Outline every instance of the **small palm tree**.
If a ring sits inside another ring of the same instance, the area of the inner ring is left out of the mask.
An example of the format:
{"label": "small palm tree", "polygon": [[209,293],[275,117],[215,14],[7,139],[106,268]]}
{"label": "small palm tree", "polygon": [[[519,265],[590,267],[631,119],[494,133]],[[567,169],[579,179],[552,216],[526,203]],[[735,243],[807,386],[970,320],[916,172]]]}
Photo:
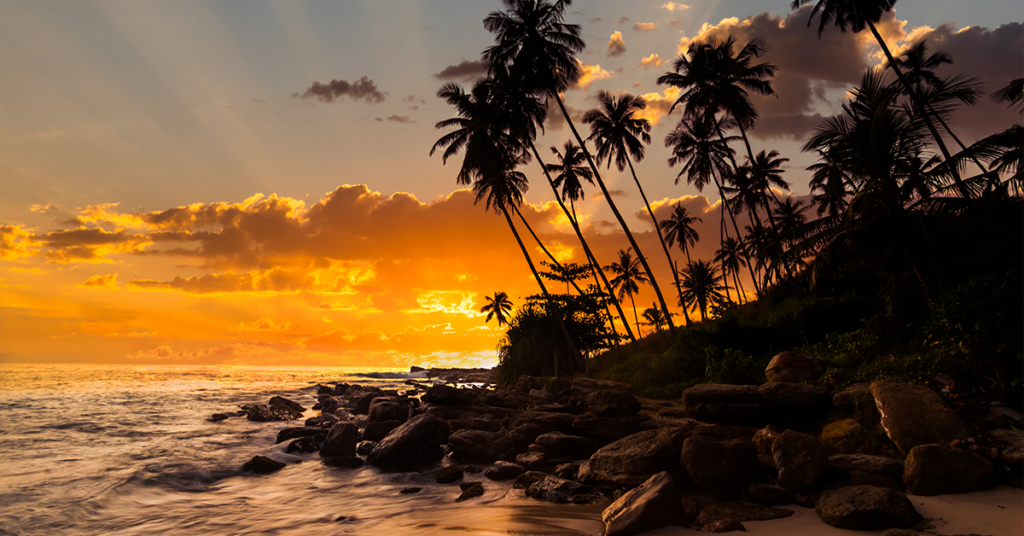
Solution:
{"label": "small palm tree", "polygon": [[496,318],[500,328],[503,324],[508,324],[508,316],[511,311],[513,304],[505,292],[495,292],[494,296],[484,296],[488,303],[481,307],[480,313],[488,313],[484,322],[489,322],[493,316]]}
{"label": "small palm tree", "polygon": [[738,295],[742,301],[746,301],[745,291],[739,278],[739,268],[746,265],[746,261],[743,258],[743,247],[734,237],[729,237],[725,241],[720,249],[715,254],[714,261],[721,264],[723,271],[723,279],[727,280],[730,273],[733,279],[733,283]]}
{"label": "small palm tree", "polygon": [[655,302],[652,306],[645,309],[642,315],[645,320],[644,325],[653,327],[655,331],[659,331],[668,324],[661,309],[657,307]]}
{"label": "small palm tree", "polygon": [[719,291],[723,288],[720,283],[722,277],[715,274],[715,269],[711,263],[702,260],[690,263],[680,274],[682,279],[684,302],[682,306],[688,308],[696,308],[700,310],[702,320],[707,320],[707,313],[710,305],[725,301],[725,296]]}
{"label": "small palm tree", "polygon": [[565,141],[562,153],[555,147],[551,147],[552,153],[556,155],[559,162],[555,164],[546,164],[545,169],[549,172],[555,174],[552,180],[556,189],[561,189],[561,201],[569,200],[573,219],[578,222],[573,202],[585,198],[585,193],[581,182],[585,181],[593,185],[593,173],[585,162],[585,157],[579,146],[570,141]]}
{"label": "small palm tree", "polygon": [[694,228],[694,222],[703,222],[702,218],[694,216],[690,216],[687,210],[681,203],[676,203],[673,208],[673,212],[669,219],[663,221],[659,224],[662,230],[665,234],[665,238],[669,246],[674,246],[677,241],[679,244],[679,248],[683,250],[687,257],[688,263],[692,261],[690,255],[690,249],[696,245],[700,238],[699,234]]}
{"label": "small palm tree", "polygon": [[639,259],[633,258],[631,250],[618,250],[619,261],[603,268],[616,276],[611,281],[613,287],[617,289],[620,301],[626,296],[630,297],[638,332],[640,324],[635,303],[633,296],[639,292],[639,285],[648,283],[648,279],[641,269]]}

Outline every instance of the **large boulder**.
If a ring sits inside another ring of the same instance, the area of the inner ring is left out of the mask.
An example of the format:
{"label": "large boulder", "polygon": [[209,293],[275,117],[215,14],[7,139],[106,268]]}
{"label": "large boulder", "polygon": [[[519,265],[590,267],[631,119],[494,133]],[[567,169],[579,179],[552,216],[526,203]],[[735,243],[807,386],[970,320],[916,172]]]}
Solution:
{"label": "large boulder", "polygon": [[525,437],[532,442],[537,436],[554,431],[559,431],[565,433],[570,433],[573,425],[574,416],[569,414],[545,412],[530,411],[519,414],[512,418],[510,424],[513,431]]}
{"label": "large boulder", "polygon": [[567,480],[552,476],[545,476],[545,477],[531,484],[526,490],[526,495],[529,497],[549,502],[560,503],[565,503],[574,502],[574,496],[584,494],[588,494],[592,491],[590,487],[571,480]]}
{"label": "large boulder", "polygon": [[588,411],[596,415],[607,417],[625,416],[632,415],[639,413],[641,409],[641,404],[631,393],[621,390],[600,390],[590,393],[586,398]]}
{"label": "large boulder", "polygon": [[368,441],[379,441],[383,439],[395,429],[403,423],[397,420],[388,420],[390,421],[372,422],[367,422],[361,436],[361,440]]}
{"label": "large boulder", "polygon": [[1024,470],[1024,431],[1018,430],[997,429],[987,431],[985,437],[993,444],[1001,447],[997,460],[1011,469],[1017,472]]}
{"label": "large boulder", "polygon": [[970,435],[969,429],[951,407],[934,392],[925,386],[887,382],[874,382],[869,386],[881,416],[881,423],[888,436],[896,445],[900,452],[906,455],[916,446],[930,444],[946,444],[956,439],[961,439]]}
{"label": "large boulder", "polygon": [[812,379],[821,374],[824,370],[823,364],[817,358],[798,354],[788,351],[784,351],[774,356],[765,370],[766,378],[771,382],[798,382]]}
{"label": "large boulder", "polygon": [[775,439],[772,446],[772,453],[778,472],[778,482],[781,487],[793,492],[804,493],[812,491],[824,477],[827,465],[827,455],[823,446],[817,438],[791,430],[786,430]]}
{"label": "large boulder", "polygon": [[592,439],[603,445],[613,442],[646,429],[653,429],[652,417],[643,414],[617,417],[601,417],[590,413],[586,413],[575,417],[572,423],[571,433]]}
{"label": "large boulder", "polygon": [[368,413],[370,422],[399,421],[400,423],[408,421],[410,410],[408,405],[399,399],[392,397],[382,397],[371,400]]}
{"label": "large boulder", "polygon": [[555,456],[569,456],[575,459],[588,458],[599,449],[597,443],[590,439],[579,436],[569,435],[557,431],[540,435],[533,441],[537,444],[551,450]]}
{"label": "large boulder", "polygon": [[922,518],[908,498],[903,494],[893,490],[872,486],[851,486],[826,491],[821,494],[815,503],[815,509],[821,519],[830,525],[840,528],[855,530],[880,530],[890,528],[908,528],[917,524]]}
{"label": "large boulder", "polygon": [[[690,428],[682,427],[667,427],[654,430],[647,430],[623,438],[603,447],[592,455],[586,467],[589,478],[598,483],[607,483],[630,487],[638,486],[655,474],[667,470],[671,472],[679,467],[679,455],[683,442],[690,433]],[[581,475],[585,473],[581,467]]]}
{"label": "large boulder", "polygon": [[995,482],[994,466],[987,459],[973,452],[945,445],[934,444],[917,446],[910,451],[904,467],[903,482],[911,494],[926,496],[962,493],[985,490],[991,488]]}
{"label": "large boulder", "polygon": [[356,456],[356,446],[358,439],[358,430],[354,424],[348,421],[344,421],[336,424],[331,428],[320,450],[320,456],[325,459],[332,458],[342,458],[349,459]]}
{"label": "large boulder", "polygon": [[688,416],[699,421],[711,423],[736,424],[763,424],[764,418],[764,405],[756,386],[736,385],[703,384],[692,387],[683,391],[682,400]]}
{"label": "large boulder", "polygon": [[863,422],[872,424],[878,422],[879,416],[874,397],[871,393],[869,384],[865,383],[858,383],[849,386],[833,396],[832,401],[833,407],[844,415],[850,415],[855,416]]}
{"label": "large boulder", "polygon": [[492,480],[498,481],[509,480],[517,477],[526,472],[525,468],[517,464],[501,461],[496,461],[494,466],[484,471],[484,476]]}
{"label": "large boulder", "polygon": [[468,389],[460,389],[446,385],[436,385],[428,388],[426,392],[422,397],[423,401],[431,404],[440,405],[451,405],[458,406],[471,405],[476,401],[477,395],[476,391]]}
{"label": "large boulder", "polygon": [[379,442],[369,454],[367,460],[370,464],[381,467],[408,467],[416,464],[441,458],[444,454],[441,445],[447,442],[450,431],[447,422],[429,414],[421,414],[409,420],[394,430],[385,438]]}
{"label": "large boulder", "polygon": [[749,442],[737,440],[729,440],[700,436],[691,436],[684,441],[681,452],[680,462],[690,479],[698,486],[725,500],[734,500],[740,498],[746,485],[755,475],[760,466],[756,452]]}
{"label": "large boulder", "polygon": [[454,455],[462,459],[484,461],[493,461],[497,456],[496,446],[500,437],[499,433],[476,430],[461,430],[453,432],[449,437],[448,442]]}
{"label": "large boulder", "polygon": [[840,479],[848,479],[853,472],[861,472],[883,476],[894,479],[901,479],[904,471],[904,461],[888,457],[862,454],[841,454],[828,457],[827,472],[835,478]]}
{"label": "large boulder", "polygon": [[359,415],[367,415],[373,400],[388,396],[380,391],[370,391],[368,392],[361,390],[349,398],[349,402],[352,408],[353,413]]}
{"label": "large boulder", "polygon": [[[602,520],[605,525],[605,535],[610,536],[628,536],[657,529],[669,525],[686,525],[693,519],[686,516],[687,509],[681,508],[683,499],[672,477],[666,472],[659,472],[637,487],[625,493],[602,512]],[[692,508],[689,513],[695,513]]]}

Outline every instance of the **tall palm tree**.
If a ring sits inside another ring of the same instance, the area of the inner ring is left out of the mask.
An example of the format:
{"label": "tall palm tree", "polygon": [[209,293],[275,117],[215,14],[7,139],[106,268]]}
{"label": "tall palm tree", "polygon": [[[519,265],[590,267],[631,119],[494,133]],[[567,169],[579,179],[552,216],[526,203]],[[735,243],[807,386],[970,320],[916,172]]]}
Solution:
{"label": "tall palm tree", "polygon": [[639,285],[648,283],[649,281],[640,268],[639,259],[634,259],[629,249],[618,251],[619,260],[603,268],[616,276],[611,281],[614,287],[618,289],[618,296],[620,300],[628,295],[632,304],[638,332],[639,332],[639,320],[633,295],[639,292]]}
{"label": "tall palm tree", "polygon": [[504,324],[508,324],[508,315],[511,311],[513,304],[505,292],[496,292],[493,296],[485,296],[487,303],[480,308],[480,313],[488,313],[484,322],[489,322],[492,317],[496,317],[499,328]]}
{"label": "tall palm tree", "polygon": [[[843,34],[849,28],[856,33],[868,28],[879,45],[902,86],[916,106],[922,110],[927,110],[927,104],[914,88],[903,72],[875,25],[886,12],[892,11],[897,0],[792,0],[791,9],[795,10],[807,4],[815,3],[807,23],[809,27],[815,16],[819,16],[819,39],[825,28],[833,23]],[[970,191],[960,178],[956,170],[952,175],[961,197],[970,197]],[[940,135],[933,138],[948,162],[950,153]],[[946,127],[947,132],[953,133]]]}
{"label": "tall palm tree", "polygon": [[720,291],[722,287],[720,283],[721,277],[715,274],[715,268],[709,262],[702,260],[690,263],[681,273],[684,292],[684,307],[691,308],[696,308],[700,310],[702,320],[707,320],[709,305],[721,302],[725,298]]}
{"label": "tall palm tree", "polygon": [[626,93],[617,98],[609,92],[601,91],[597,96],[599,108],[587,111],[583,117],[583,122],[591,125],[591,134],[587,140],[593,140],[597,154],[598,165],[606,160],[609,168],[614,158],[617,169],[621,172],[628,166],[650,217],[669,266],[669,270],[673,275],[675,285],[678,291],[680,283],[674,267],[673,261],[661,229],[635,171],[632,160],[642,161],[645,155],[644,144],[649,144],[651,126],[648,120],[636,117],[636,113],[646,108],[646,102],[642,97]]}
{"label": "tall palm tree", "polygon": [[[646,259],[611,196],[597,168],[562,100],[560,94],[581,77],[580,63],[575,56],[585,48],[579,25],[563,23],[566,9],[571,5],[571,0],[502,0],[508,11],[493,11],[484,20],[485,29],[496,35],[496,43],[484,51],[483,58],[491,70],[507,68],[520,87],[529,93],[553,98],[558,105],[577,142],[583,150],[599,187],[647,274],[663,309],[668,312],[668,306]],[[674,328],[669,317],[670,327]]]}
{"label": "tall palm tree", "polygon": [[813,202],[817,207],[817,213],[819,217],[826,213],[833,218],[837,218],[845,211],[848,204],[847,198],[850,193],[849,189],[852,184],[852,180],[841,163],[827,150],[822,149],[817,151],[819,156],[819,161],[805,169],[813,172],[809,185],[812,193],[820,190],[821,194],[814,194],[812,198]]}

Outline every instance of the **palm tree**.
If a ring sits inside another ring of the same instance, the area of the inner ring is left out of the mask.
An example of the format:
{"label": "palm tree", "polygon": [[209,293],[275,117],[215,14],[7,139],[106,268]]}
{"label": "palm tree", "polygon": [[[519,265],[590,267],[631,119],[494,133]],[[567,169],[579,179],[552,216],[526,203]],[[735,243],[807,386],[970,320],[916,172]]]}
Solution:
{"label": "palm tree", "polygon": [[694,216],[690,216],[687,210],[681,203],[676,203],[673,208],[673,212],[669,219],[663,221],[659,224],[664,233],[669,246],[674,246],[677,241],[679,244],[679,248],[683,250],[687,257],[688,263],[692,261],[690,255],[690,248],[694,247],[700,238],[698,233],[694,228],[694,222],[703,222],[702,218]]}
{"label": "palm tree", "polygon": [[654,327],[655,331],[660,331],[662,327],[667,324],[664,314],[658,307],[656,303],[652,303],[652,306],[645,309],[642,315],[645,319],[645,325]]}
{"label": "palm tree", "polygon": [[645,284],[649,282],[646,276],[641,272],[639,260],[633,258],[629,249],[618,251],[619,261],[603,268],[616,276],[611,280],[613,286],[618,290],[618,297],[620,300],[628,295],[632,304],[638,332],[639,332],[639,322],[635,302],[633,298],[634,294],[639,293],[639,284]]}
{"label": "palm tree", "polygon": [[[892,11],[897,0],[792,0],[791,9],[795,10],[807,4],[815,3],[807,23],[809,27],[815,15],[819,15],[819,39],[825,28],[833,23],[844,34],[848,27],[855,33],[869,29],[879,45],[902,86],[918,109],[927,111],[928,107],[926,102],[909,81],[874,24],[887,12]],[[970,197],[970,193],[956,171],[951,166],[952,176],[962,198]],[[948,162],[950,154],[941,136],[935,136],[934,140]],[[951,130],[946,126],[945,130],[952,135]]]}
{"label": "palm tree", "polygon": [[[580,62],[574,57],[585,48],[579,25],[563,23],[566,9],[571,5],[571,0],[502,0],[508,11],[493,11],[484,20],[485,29],[496,35],[496,43],[484,51],[483,58],[491,70],[508,68],[518,86],[528,93],[546,96],[555,100],[579,145],[583,150],[594,176],[619,224],[622,228],[651,282],[662,308],[668,313],[668,307],[651,269],[624,219],[614,202],[592,158],[562,101],[560,94],[580,78]],[[670,328],[674,328],[669,317]]]}
{"label": "palm tree", "polygon": [[812,192],[818,191],[822,193],[813,195],[812,200],[817,207],[817,213],[820,218],[826,212],[833,218],[837,218],[845,211],[848,204],[847,198],[852,180],[841,163],[828,150],[818,149],[819,161],[805,169],[813,172],[809,186]]}
{"label": "palm tree", "polygon": [[484,322],[489,322],[492,317],[496,317],[499,328],[504,324],[508,324],[508,315],[511,311],[513,305],[505,292],[495,292],[494,296],[484,296],[488,303],[481,307],[480,313],[488,313]]}
{"label": "palm tree", "polygon": [[573,202],[585,198],[585,193],[581,182],[585,181],[593,185],[593,173],[585,163],[585,157],[580,147],[571,141],[566,141],[562,153],[555,147],[551,147],[551,151],[558,159],[559,163],[545,165],[546,170],[556,174],[553,179],[553,184],[556,189],[561,189],[561,201],[569,200],[571,211],[571,216],[575,221],[577,217]]}
{"label": "palm tree", "polygon": [[733,279],[734,287],[742,301],[746,303],[745,291],[739,277],[739,270],[740,266],[745,266],[746,262],[743,258],[743,247],[735,238],[729,237],[725,241],[720,249],[715,254],[714,261],[718,262],[722,265],[723,273],[723,279],[728,279],[727,274],[731,272]]}
{"label": "palm tree", "polygon": [[617,98],[607,91],[600,91],[598,95],[599,108],[590,110],[583,115],[583,122],[591,125],[591,135],[587,138],[594,141],[598,164],[606,161],[609,168],[614,158],[617,169],[621,172],[628,166],[647,209],[669,265],[669,270],[673,275],[675,285],[678,291],[680,283],[674,267],[675,266],[660,227],[636,173],[630,156],[638,162],[642,161],[645,155],[644,143],[649,144],[651,126],[648,120],[636,117],[635,113],[646,108],[646,101],[641,97],[626,93]]}
{"label": "palm tree", "polygon": [[707,313],[709,305],[721,302],[726,298],[719,292],[722,287],[719,283],[722,277],[717,275],[714,268],[709,262],[702,260],[690,263],[681,273],[684,299],[683,307],[690,308],[699,308],[703,320],[707,320]]}

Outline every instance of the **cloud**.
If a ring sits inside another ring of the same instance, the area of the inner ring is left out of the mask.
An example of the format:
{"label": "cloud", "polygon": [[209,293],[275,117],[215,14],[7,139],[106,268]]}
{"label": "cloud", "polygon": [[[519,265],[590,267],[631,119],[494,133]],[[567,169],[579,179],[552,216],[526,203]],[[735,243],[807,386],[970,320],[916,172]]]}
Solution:
{"label": "cloud", "polygon": [[468,61],[465,60],[456,65],[450,65],[439,72],[432,75],[435,78],[448,81],[471,81],[486,74],[487,70],[486,64],[482,60]]}
{"label": "cloud", "polygon": [[[556,101],[553,97],[549,97],[547,104],[546,111],[545,128],[549,130],[553,130],[557,131],[562,129],[566,124],[564,116]],[[575,123],[580,123],[586,110],[581,110],[563,102],[569,115],[571,120]]]}
{"label": "cloud", "polygon": [[660,58],[659,54],[653,53],[648,56],[641,59],[641,66],[645,68],[650,68],[659,66],[665,61]]}
{"label": "cloud", "polygon": [[53,205],[49,204],[42,205],[38,204],[32,204],[29,209],[32,212],[43,213],[54,208]]}
{"label": "cloud", "polygon": [[350,83],[345,80],[332,79],[328,84],[315,81],[301,94],[297,92],[290,95],[294,99],[315,99],[325,103],[330,103],[347,95],[352,100],[363,100],[369,103],[380,103],[386,99],[386,95],[378,89],[376,83],[368,77],[364,76],[354,83]]}
{"label": "cloud", "polygon": [[117,289],[116,279],[118,274],[106,274],[104,275],[98,275],[90,277],[85,281],[77,286],[87,288],[102,288]]}
{"label": "cloud", "polygon": [[274,332],[285,331],[291,328],[291,323],[286,321],[278,323],[271,319],[266,317],[250,322],[244,322],[231,326],[230,330],[240,332]]}
{"label": "cloud", "polygon": [[[631,194],[625,190],[619,189],[613,189],[609,190],[609,194],[613,197],[618,198],[627,198],[631,197]],[[605,198],[603,192],[596,192],[593,194],[594,198],[603,199]]]}
{"label": "cloud", "polygon": [[600,65],[593,65],[584,63],[577,59],[581,70],[581,75],[577,82],[569,89],[587,89],[593,81],[612,78],[616,75],[613,72],[602,69]]}
{"label": "cloud", "polygon": [[637,22],[633,27],[634,30],[641,33],[656,30],[657,28],[657,24],[652,22],[646,22],[648,23],[641,22]]}
{"label": "cloud", "polygon": [[613,57],[621,55],[626,51],[626,46],[621,31],[616,31],[610,36],[607,48],[607,57]]}
{"label": "cloud", "polygon": [[631,19],[628,17],[624,16],[619,18],[614,21],[616,24],[620,24],[626,22],[627,22]]}
{"label": "cloud", "polygon": [[664,90],[664,93],[653,92],[642,95],[647,104],[646,108],[635,114],[639,118],[647,119],[653,125],[658,125],[662,117],[667,115],[672,106],[679,97],[681,90],[678,88],[670,86]]}
{"label": "cloud", "polygon": [[0,225],[0,260],[15,260],[31,258],[38,255],[39,250],[43,245],[34,232],[27,228],[19,225]]}
{"label": "cloud", "polygon": [[408,123],[415,123],[415,121],[406,116],[390,115],[392,116],[387,117],[387,121],[410,124]]}
{"label": "cloud", "polygon": [[679,3],[669,2],[660,6],[666,9],[671,12],[678,10],[683,11],[681,10],[686,10],[690,8],[690,5],[683,4]]}
{"label": "cloud", "polygon": [[129,285],[144,290],[167,290],[195,294],[254,293],[295,293],[305,291],[342,294],[353,293],[356,286],[371,282],[376,278],[372,265],[363,263],[338,262],[323,268],[304,266],[286,268],[280,267],[244,272],[215,273],[186,278],[176,277],[168,281],[141,279],[132,280]]}

